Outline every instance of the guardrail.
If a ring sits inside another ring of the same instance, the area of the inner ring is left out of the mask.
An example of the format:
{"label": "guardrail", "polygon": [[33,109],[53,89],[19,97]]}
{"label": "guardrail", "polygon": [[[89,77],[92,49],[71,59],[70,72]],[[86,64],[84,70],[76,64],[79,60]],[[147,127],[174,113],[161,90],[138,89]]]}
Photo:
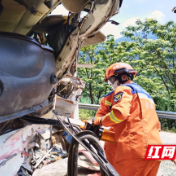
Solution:
{"label": "guardrail", "polygon": [[[156,111],[159,118],[173,119],[176,120],[176,112],[172,112],[162,111]],[[79,103],[79,109],[95,110],[99,110],[97,109],[101,106],[99,105],[91,104],[87,104]]]}

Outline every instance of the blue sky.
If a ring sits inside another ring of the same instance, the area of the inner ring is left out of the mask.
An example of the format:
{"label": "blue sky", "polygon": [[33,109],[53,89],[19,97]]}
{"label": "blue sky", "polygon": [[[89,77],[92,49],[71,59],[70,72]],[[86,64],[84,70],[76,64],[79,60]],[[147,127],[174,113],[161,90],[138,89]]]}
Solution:
{"label": "blue sky", "polygon": [[[123,3],[121,8],[119,14],[118,14],[111,18],[112,19],[120,23],[121,24],[117,26],[110,23],[107,23],[101,30],[105,35],[112,34],[117,38],[121,37],[120,33],[126,26],[131,25],[135,25],[135,23],[136,19],[141,18],[139,19],[144,20],[147,18],[154,18],[163,24],[166,22],[171,20],[176,22],[176,14],[172,12],[172,8],[176,6],[176,0],[123,0]],[[52,14],[59,14],[59,12],[65,13],[67,16],[68,12],[62,8],[64,7],[62,6],[58,6],[58,8],[56,8]]]}
{"label": "blue sky", "polygon": [[102,32],[107,35],[107,34],[111,34],[115,35],[116,38],[120,37],[120,33],[126,26],[131,25],[135,25],[135,22],[137,18],[141,18],[139,19],[144,20],[148,18],[154,18],[158,20],[160,24],[161,23],[163,24],[166,22],[171,20],[176,22],[176,14],[172,12],[172,8],[176,6],[176,0],[123,0],[123,3],[121,8],[119,14],[118,14],[111,18],[112,19],[120,23],[121,24],[117,26],[110,24],[110,23],[103,27]]}

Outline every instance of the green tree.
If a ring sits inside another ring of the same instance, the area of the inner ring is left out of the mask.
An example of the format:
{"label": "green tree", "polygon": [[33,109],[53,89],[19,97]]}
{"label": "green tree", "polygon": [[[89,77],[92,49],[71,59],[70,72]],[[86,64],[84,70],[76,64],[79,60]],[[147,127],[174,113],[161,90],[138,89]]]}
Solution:
{"label": "green tree", "polygon": [[[129,39],[129,42],[125,41],[118,43],[115,42],[114,36],[109,35],[104,43],[84,48],[82,48],[79,61],[81,63],[94,63],[94,69],[82,68],[78,69],[78,74],[87,84],[85,89],[83,93],[83,97],[89,97],[92,103],[98,104],[103,95],[104,95],[110,91],[110,89],[106,83],[104,83],[104,74],[107,67],[112,64],[116,62],[124,62],[128,63],[133,66],[134,69],[138,71],[138,75],[134,81],[143,87],[146,91],[150,93],[154,100],[156,104],[156,109],[163,111],[176,111],[176,69],[175,65],[176,59],[176,24],[173,22],[169,22],[163,25],[159,24],[156,20],[150,19],[143,22],[139,20],[136,22],[137,26],[130,26],[121,34],[125,37]],[[162,129],[174,129],[176,126],[175,120],[162,119]],[[152,34],[156,36],[156,40],[149,39],[147,38]]]}
{"label": "green tree", "polygon": [[[126,42],[116,43],[113,35],[109,35],[106,40],[103,44],[95,45],[83,48],[81,50],[79,61],[79,63],[89,63],[94,64],[94,69],[86,68],[78,68],[78,76],[86,82],[86,86],[83,92],[83,97],[89,97],[91,104],[98,104],[101,98],[106,94],[112,90],[104,81],[104,76],[106,68],[110,65],[116,62],[124,62],[128,63],[134,67],[134,69],[138,71],[138,75],[134,81],[143,87],[151,94],[153,98],[157,100],[158,104],[157,108],[161,110],[167,110],[166,106],[168,102],[165,100],[167,92],[166,92],[164,84],[162,82],[161,78],[156,75],[151,68],[147,68],[144,58],[140,59],[141,50],[137,49],[138,43],[134,42]],[[162,108],[159,106],[161,101],[165,102],[165,106],[162,106]]]}
{"label": "green tree", "polygon": [[82,95],[83,98],[89,98],[91,104],[99,104],[99,102],[103,95],[104,95],[110,91],[110,87],[106,84],[104,82],[104,74],[108,63],[103,61],[102,60],[97,54],[99,45],[92,45],[94,46],[89,46],[81,49],[79,60],[79,63],[87,63],[95,65],[93,69],[87,68],[78,68],[78,77],[82,79],[82,80],[86,82],[86,85]]}
{"label": "green tree", "polygon": [[[131,26],[127,27],[125,31],[121,32],[125,37],[130,38],[131,41],[136,43],[136,46],[131,48],[130,54],[129,55],[132,53],[137,53],[139,62],[143,62],[141,64],[141,68],[146,68],[144,69],[152,73],[151,76],[155,77],[157,80],[159,77],[165,87],[165,89],[167,92],[166,96],[168,101],[170,101],[169,106],[167,110],[175,111],[176,109],[176,24],[172,21],[170,21],[163,25],[159,24],[156,20],[152,19],[149,19],[143,22],[141,20],[137,20],[136,22],[137,26]],[[152,35],[151,34],[155,35],[157,38],[156,40],[148,39],[148,35]],[[142,31],[142,35],[139,35],[139,31]]]}

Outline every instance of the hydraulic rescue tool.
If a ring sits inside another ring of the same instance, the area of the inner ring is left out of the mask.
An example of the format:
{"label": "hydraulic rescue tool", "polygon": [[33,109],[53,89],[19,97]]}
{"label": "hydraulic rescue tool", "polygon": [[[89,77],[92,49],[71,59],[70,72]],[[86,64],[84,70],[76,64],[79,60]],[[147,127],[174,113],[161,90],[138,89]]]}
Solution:
{"label": "hydraulic rescue tool", "polygon": [[[89,130],[95,133],[99,139],[100,140],[112,143],[117,144],[115,140],[115,132],[109,130],[98,126],[99,125],[95,125],[92,123],[87,122],[89,121],[83,120],[81,121],[85,123],[84,124],[82,127],[82,125],[78,126],[83,130]],[[72,119],[70,120],[74,121],[74,119]]]}
{"label": "hydraulic rescue tool", "polygon": [[[99,140],[107,141],[109,142],[116,143],[115,140],[114,132],[109,131],[98,126],[92,124],[86,121],[82,121],[68,118],[58,115],[53,109],[53,113],[59,121],[62,126],[63,124],[64,130],[72,136],[72,139],[69,150],[68,167],[68,176],[77,176],[78,171],[77,170],[78,147],[79,144],[83,146],[87,151],[89,151],[100,167],[101,175],[104,176],[108,175],[109,176],[120,176],[117,172],[113,167],[107,160],[104,154],[104,151],[99,144]],[[82,129],[80,131],[74,128],[76,126]]]}

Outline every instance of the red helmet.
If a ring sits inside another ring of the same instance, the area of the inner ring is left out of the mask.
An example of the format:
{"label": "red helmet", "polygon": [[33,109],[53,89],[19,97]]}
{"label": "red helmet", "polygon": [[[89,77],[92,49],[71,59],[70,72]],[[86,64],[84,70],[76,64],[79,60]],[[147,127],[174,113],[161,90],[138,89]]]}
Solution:
{"label": "red helmet", "polygon": [[125,63],[119,63],[121,62],[113,64],[107,68],[105,75],[105,82],[107,82],[107,78],[111,77],[112,76],[118,76],[118,74],[123,73],[128,73],[133,75],[134,77],[137,73],[138,72],[134,70],[130,65]]}

